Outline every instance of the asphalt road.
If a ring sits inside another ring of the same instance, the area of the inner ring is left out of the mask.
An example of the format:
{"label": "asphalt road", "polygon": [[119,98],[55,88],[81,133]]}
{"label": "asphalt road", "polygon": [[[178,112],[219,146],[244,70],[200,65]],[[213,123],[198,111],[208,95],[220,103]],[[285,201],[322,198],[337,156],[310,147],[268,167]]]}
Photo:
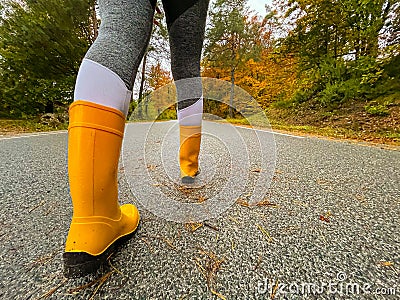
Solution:
{"label": "asphalt road", "polygon": [[[62,260],[63,246],[72,213],[66,170],[66,132],[0,138],[0,299],[154,299],[400,299],[400,152],[346,142],[294,136],[258,131],[261,147],[257,145],[255,133],[248,129],[213,123],[205,123],[207,133],[202,143],[201,173],[196,185],[190,189],[180,186],[178,182],[176,122],[153,124],[129,124],[120,167],[120,201],[137,203],[142,215],[141,226],[134,237],[109,259],[111,265],[92,276],[67,281],[62,274]],[[205,222],[186,223],[192,220]]]}

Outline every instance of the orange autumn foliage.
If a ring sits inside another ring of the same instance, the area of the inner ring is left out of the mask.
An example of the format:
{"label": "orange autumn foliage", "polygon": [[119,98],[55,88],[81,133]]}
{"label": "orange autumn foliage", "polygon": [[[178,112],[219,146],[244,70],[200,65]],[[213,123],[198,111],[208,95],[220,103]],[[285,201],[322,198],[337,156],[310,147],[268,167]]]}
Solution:
{"label": "orange autumn foliage", "polygon": [[165,70],[161,67],[160,63],[151,66],[150,71],[148,75],[148,79],[149,85],[153,90],[156,90],[172,82],[171,75],[170,77],[170,72]]}
{"label": "orange autumn foliage", "polygon": [[[275,101],[291,99],[297,87],[296,76],[296,59],[292,57],[280,57],[269,49],[263,50],[259,61],[249,60],[241,68],[236,70],[235,75],[235,84],[245,90],[265,109]],[[230,69],[213,68],[204,66],[202,76],[221,79],[221,80],[230,81]]]}

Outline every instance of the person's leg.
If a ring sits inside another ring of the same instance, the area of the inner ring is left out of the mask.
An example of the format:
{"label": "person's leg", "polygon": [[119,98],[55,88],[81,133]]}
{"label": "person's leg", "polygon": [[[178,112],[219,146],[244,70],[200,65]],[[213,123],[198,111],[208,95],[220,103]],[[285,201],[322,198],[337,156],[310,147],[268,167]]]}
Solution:
{"label": "person's leg", "polygon": [[79,71],[75,88],[74,101],[70,108],[70,120],[68,136],[68,171],[73,210],[73,216],[65,247],[64,260],[64,272],[67,277],[83,276],[96,270],[103,263],[118,241],[134,232],[139,224],[139,214],[136,207],[130,203],[119,207],[117,182],[118,164],[126,117],[131,97],[131,91],[137,70],[148,43],[152,27],[155,1],[149,0],[133,0],[127,1],[99,0],[101,23],[98,37],[85,56]]}
{"label": "person's leg", "polygon": [[150,37],[152,27],[155,4],[156,0],[131,0],[127,1],[107,0],[99,0],[99,4],[101,23],[98,37],[88,51],[81,65],[78,75],[74,96],[75,100],[84,100],[115,108],[126,114],[130,102],[133,85],[137,72],[138,68],[148,44]]}
{"label": "person's leg", "polygon": [[200,62],[204,38],[205,27],[209,0],[190,0],[186,1],[172,0],[163,0],[163,5],[166,13],[170,44],[171,54],[171,67],[177,90],[178,104],[178,119],[180,127],[180,151],[179,155],[182,183],[190,183],[194,182],[194,178],[198,173],[198,158],[200,149],[201,137],[201,128],[203,107],[202,86],[200,75]]}

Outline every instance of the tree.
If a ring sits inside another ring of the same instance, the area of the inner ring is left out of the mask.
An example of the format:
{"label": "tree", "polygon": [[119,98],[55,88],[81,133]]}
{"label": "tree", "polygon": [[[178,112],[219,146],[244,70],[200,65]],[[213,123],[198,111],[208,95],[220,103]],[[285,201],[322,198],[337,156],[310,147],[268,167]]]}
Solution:
{"label": "tree", "polygon": [[156,5],[156,13],[154,17],[154,24],[150,41],[143,58],[141,66],[140,83],[139,93],[138,97],[138,101],[140,102],[145,92],[145,83],[147,78],[146,73],[147,64],[149,60],[157,63],[155,65],[159,64],[159,61],[169,57],[168,48],[166,44],[168,40],[168,33],[166,24],[164,20],[165,13],[164,13],[163,9]]}
{"label": "tree", "polygon": [[399,55],[400,53],[400,1],[399,3],[398,1],[393,3],[389,8],[388,6],[388,17],[386,21],[384,29],[385,41],[387,46],[392,46],[392,48],[395,48],[396,54]]}
{"label": "tree", "polygon": [[206,43],[204,53],[204,63],[206,67],[213,68],[218,68],[224,71],[229,71],[231,84],[230,104],[229,114],[232,118],[232,109],[234,96],[235,72],[239,69],[244,66],[249,59],[257,59],[260,54],[262,46],[261,39],[262,23],[256,22],[256,17],[252,18],[249,17],[249,9],[247,6],[247,0],[217,0],[212,7],[210,14],[210,25],[206,32]]}
{"label": "tree", "polygon": [[[276,2],[283,12],[284,22],[291,24],[291,29],[281,41],[281,48],[287,53],[292,53],[299,58],[300,74],[303,79],[305,91],[300,91],[298,100],[303,101],[317,96],[325,103],[344,101],[351,98],[362,98],[371,93],[371,87],[378,82],[382,74],[381,62],[379,55],[382,49],[382,33],[390,16],[395,1],[385,0],[347,0],[341,1],[315,0],[284,0]],[[364,79],[373,77],[373,81]]]}
{"label": "tree", "polygon": [[95,14],[95,1],[63,0],[35,0],[17,1],[9,0],[1,7],[0,26],[0,74],[2,85],[0,89],[0,108],[4,115],[19,117],[26,115],[35,115],[45,112],[53,112],[55,104],[66,104],[72,100],[73,88],[80,62],[86,51],[97,35],[97,18]]}
{"label": "tree", "polygon": [[132,103],[132,105],[137,105],[136,107],[138,111],[138,118],[143,119],[142,110],[142,100],[145,99],[150,92],[152,87],[148,84],[149,78],[147,73],[148,64],[150,64],[150,68],[159,64],[159,62],[164,60],[169,57],[169,53],[167,44],[168,38],[168,33],[166,24],[164,18],[165,14],[162,8],[156,5],[156,11],[153,22],[154,24],[150,41],[148,46],[144,54],[141,65],[140,69],[141,71],[138,77],[139,85],[139,89],[137,103]]}
{"label": "tree", "polygon": [[[148,76],[148,80],[149,86],[152,92],[157,91],[155,90],[162,89],[160,92],[165,94],[168,90],[167,88],[163,89],[162,88],[172,82],[171,75],[170,77],[170,72],[163,69],[162,68],[160,63],[151,66]],[[161,97],[161,99],[156,99],[157,103],[152,103],[153,106],[158,107],[162,107],[166,100],[169,100],[166,94],[165,97]],[[145,114],[148,118],[148,105],[149,105],[147,97],[148,92],[145,99]],[[154,98],[160,98],[159,94]]]}
{"label": "tree", "polygon": [[152,66],[151,66],[149,74],[149,80],[148,78],[150,88],[154,91],[172,82],[170,75],[170,72],[163,69],[162,68],[160,63],[157,64]]}

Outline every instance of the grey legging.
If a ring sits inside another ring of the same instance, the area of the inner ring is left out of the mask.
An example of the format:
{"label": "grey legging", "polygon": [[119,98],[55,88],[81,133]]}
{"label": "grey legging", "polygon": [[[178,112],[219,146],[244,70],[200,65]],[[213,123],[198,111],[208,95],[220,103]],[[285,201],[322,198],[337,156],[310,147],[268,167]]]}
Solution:
{"label": "grey legging", "polygon": [[[87,53],[85,57],[98,63],[108,68],[117,74],[125,83],[128,89],[132,90],[139,65],[147,47],[152,29],[155,6],[155,0],[99,0],[99,7],[101,19],[101,24],[98,37]],[[200,78],[200,63],[207,12],[209,0],[163,0],[163,5],[166,15],[169,36],[171,55],[171,69],[175,81],[187,78]],[[190,91],[194,98],[186,99],[187,87],[177,85],[178,99],[184,99],[178,102],[178,109],[186,108],[196,102],[200,97],[202,93],[201,80],[190,81]]]}

